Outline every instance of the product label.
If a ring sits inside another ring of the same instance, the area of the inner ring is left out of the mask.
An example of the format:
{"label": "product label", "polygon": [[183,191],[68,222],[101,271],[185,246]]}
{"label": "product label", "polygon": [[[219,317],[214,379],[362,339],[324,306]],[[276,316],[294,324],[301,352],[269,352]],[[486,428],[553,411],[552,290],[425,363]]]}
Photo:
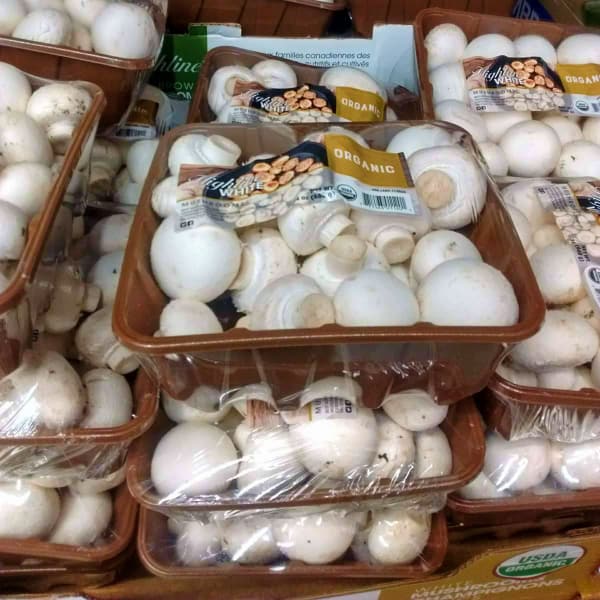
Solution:
{"label": "product label", "polygon": [[179,173],[179,185],[183,198],[179,200],[177,230],[182,231],[197,227],[207,219],[236,228],[266,222],[278,217],[297,205],[341,201],[357,208],[416,217],[422,213],[405,160],[401,155],[365,148],[346,135],[325,134],[323,144],[307,140],[286,153],[267,160],[256,160],[243,166],[228,170],[184,165]]}
{"label": "product label", "polygon": [[546,210],[552,211],[557,225],[561,231],[565,240],[573,246],[578,264],[582,273],[583,281],[590,298],[600,310],[600,181],[574,182],[560,184],[549,184],[535,188],[538,198]]}
{"label": "product label", "polygon": [[496,574],[501,577],[515,579],[527,579],[541,576],[575,564],[586,553],[582,547],[573,545],[556,545],[537,548],[533,550],[519,554],[506,560],[499,565],[496,570]]}
{"label": "product label", "polygon": [[349,87],[338,87],[334,93],[326,87],[312,84],[305,84],[291,88],[265,88],[257,82],[245,82],[237,80],[234,85],[233,97],[223,113],[218,115],[220,122],[241,123],[282,122],[339,122],[343,121],[378,122],[385,120],[385,101],[378,94]]}
{"label": "product label", "polygon": [[325,396],[327,397],[317,398],[304,406],[296,410],[282,410],[281,417],[285,423],[289,425],[305,423],[313,421],[336,419],[345,419],[356,418],[358,414],[358,409],[353,402],[345,398],[337,396]]}
{"label": "product label", "polygon": [[124,126],[119,129],[115,135],[116,138],[128,140],[155,139],[158,135],[156,123],[158,114],[160,107],[159,103],[148,99],[139,99],[130,113]]}
{"label": "product label", "polygon": [[600,115],[600,65],[591,64],[579,65],[558,65],[553,70],[541,57],[509,57],[503,55],[490,59],[478,57],[466,59],[463,63],[470,103],[473,109],[478,112],[521,111],[541,111],[557,109],[564,113],[591,116]]}

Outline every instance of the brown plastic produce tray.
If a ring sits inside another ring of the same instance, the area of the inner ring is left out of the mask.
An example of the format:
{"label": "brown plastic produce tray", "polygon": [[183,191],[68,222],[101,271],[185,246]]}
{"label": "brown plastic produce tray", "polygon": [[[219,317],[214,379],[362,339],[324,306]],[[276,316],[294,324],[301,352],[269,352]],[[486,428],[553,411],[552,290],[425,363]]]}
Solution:
{"label": "brown plastic produce tray", "polygon": [[[78,125],[72,137],[60,172],[56,175],[51,189],[42,209],[32,220],[28,228],[26,243],[21,256],[11,277],[9,285],[0,295],[0,315],[17,307],[25,298],[27,290],[33,282],[39,265],[43,258],[45,247],[62,204],[65,194],[84,151],[92,142],[95,135],[102,111],[106,105],[106,99],[102,91],[97,85],[78,81],[77,84],[85,87],[92,96],[92,104]],[[23,349],[19,341],[7,337],[8,333],[0,323],[0,377],[12,371],[18,366]],[[30,76],[34,89],[52,81],[33,76]],[[0,44],[0,61],[2,49]]]}
{"label": "brown plastic produce tray", "polygon": [[[156,57],[135,60],[125,59],[53,45],[17,39],[0,35],[0,61],[9,63],[29,73],[42,77],[59,80],[73,80],[90,81],[103,89],[108,101],[100,122],[102,127],[121,124],[140,93],[146,78],[154,65]],[[156,3],[148,0],[136,3],[149,7],[160,35],[165,29],[165,16]]]}
{"label": "brown plastic produce tray", "polygon": [[161,414],[152,428],[132,445],[128,455],[127,470],[127,481],[131,493],[142,506],[154,511],[162,511],[168,514],[180,514],[184,512],[199,512],[254,508],[286,507],[361,501],[391,497],[402,497],[457,490],[473,479],[483,466],[485,442],[481,419],[472,399],[468,398],[450,407],[446,419],[440,426],[448,438],[453,457],[452,472],[447,476],[431,478],[414,479],[401,486],[393,486],[389,480],[383,480],[377,488],[345,490],[338,491],[322,489],[310,490],[298,498],[290,499],[283,494],[273,499],[256,501],[251,497],[236,497],[226,492],[217,500],[213,497],[197,498],[166,503],[155,491],[151,482],[151,463],[154,450],[163,435],[175,425]]}
{"label": "brown plastic produce tray", "polygon": [[423,10],[418,14],[414,24],[415,43],[422,104],[424,118],[434,118],[434,109],[432,99],[432,87],[429,81],[427,66],[427,53],[424,43],[425,38],[429,31],[438,25],[446,23],[451,23],[461,27],[469,41],[480,35],[490,33],[497,33],[502,34],[512,39],[527,34],[534,34],[542,36],[555,46],[565,38],[576,33],[588,32],[597,34],[597,30],[574,25],[569,25],[540,21],[534,21],[482,14],[477,14],[459,11],[432,8]]}
{"label": "brown plastic produce tray", "polygon": [[[275,58],[271,55],[229,46],[222,46],[210,50],[206,55],[198,79],[192,102],[189,109],[187,122],[191,124],[196,123],[208,123],[215,120],[216,116],[212,111],[208,103],[208,92],[210,81],[215,72],[222,67],[236,65],[250,68],[260,60]],[[406,120],[417,119],[421,117],[421,109],[419,98],[404,88],[399,87],[388,92],[388,105],[394,110],[399,120]],[[308,65],[282,58],[275,57],[279,60],[291,66],[296,73],[299,83],[318,84],[322,74],[326,69]]]}
{"label": "brown plastic produce tray", "polygon": [[168,11],[168,26],[170,30],[181,33],[186,32],[189,23],[237,23],[241,25],[244,36],[257,36],[320,37],[325,33],[334,14],[346,8],[346,0],[334,0],[330,2],[320,2],[316,0],[231,0],[226,2],[222,0],[170,0]]}
{"label": "brown plastic produce tray", "polygon": [[138,531],[138,552],[144,566],[151,572],[160,577],[190,578],[231,575],[236,577],[269,575],[305,577],[367,578],[414,579],[433,573],[440,568],[444,560],[448,545],[448,539],[446,521],[443,511],[432,515],[432,527],[429,540],[421,556],[410,565],[380,565],[357,562],[351,558],[342,558],[336,563],[324,565],[310,565],[297,561],[286,562],[284,566],[242,565],[234,563],[226,563],[214,566],[192,567],[179,564],[173,552],[174,540],[167,527],[167,516],[142,508],[140,512],[140,521]]}
{"label": "brown plastic produce tray", "polygon": [[[572,390],[560,390],[520,386],[506,380],[497,374],[494,374],[487,387],[481,394],[482,401],[480,407],[489,428],[497,431],[508,440],[512,430],[512,418],[509,404],[514,403],[522,405],[553,406],[563,407],[568,410],[575,410],[580,409],[581,411],[600,410],[600,392],[594,389]],[[600,494],[598,498],[600,504]]]}
{"label": "brown plastic produce tray", "polygon": [[349,0],[350,9],[354,28],[360,35],[371,38],[373,25],[380,23],[412,23],[417,15],[422,9],[437,7],[491,15],[510,16],[515,0]]}
{"label": "brown plastic produce tray", "polygon": [[[397,379],[405,387],[413,387],[420,376],[439,403],[451,403],[473,394],[484,388],[509,344],[531,337],[539,329],[545,313],[545,307],[526,256],[509,216],[502,206],[496,187],[489,181],[486,205],[477,222],[466,231],[487,262],[503,272],[513,285],[520,307],[519,323],[509,327],[444,327],[423,323],[410,327],[345,327],[330,325],[317,329],[260,331],[232,328],[221,334],[155,338],[161,312],[168,301],[153,278],[149,257],[152,238],[160,223],[151,206],[151,191],[167,172],[168,152],[175,140],[189,133],[220,134],[228,136],[244,148],[245,158],[260,152],[284,153],[309,133],[323,130],[323,125],[272,125],[252,126],[207,124],[185,126],[172,130],[161,141],[146,181],[131,230],[113,313],[113,329],[123,344],[143,357],[142,363],[157,375],[163,388],[174,398],[186,399],[198,385],[226,376],[229,387],[257,382],[256,373],[281,387],[275,391],[279,396],[298,391],[299,377],[305,378],[316,367],[331,374],[368,372],[369,381],[380,389]],[[374,125],[346,124],[349,129],[360,132],[375,147],[385,147],[395,133],[421,121],[383,123]],[[470,137],[462,129],[438,123],[453,132],[463,132],[465,145],[475,151]],[[223,320],[235,320],[236,316],[217,309]],[[176,355],[177,360],[169,360],[168,355]]]}
{"label": "brown plastic produce tray", "polygon": [[95,546],[86,547],[51,543],[46,541],[29,539],[0,539],[0,560],[17,557],[24,558],[36,558],[75,563],[99,564],[109,561],[125,551],[135,535],[138,505],[130,494],[125,482],[113,491],[113,516],[108,536]]}

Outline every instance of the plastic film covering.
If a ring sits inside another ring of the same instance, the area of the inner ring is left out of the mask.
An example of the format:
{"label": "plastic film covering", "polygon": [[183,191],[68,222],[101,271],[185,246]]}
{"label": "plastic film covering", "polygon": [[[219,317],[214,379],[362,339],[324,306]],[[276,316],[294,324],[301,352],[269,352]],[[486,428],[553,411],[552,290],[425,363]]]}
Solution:
{"label": "plastic film covering", "polygon": [[[69,388],[48,385],[56,374],[32,372],[25,387],[19,387],[19,379],[27,366],[23,365],[0,383],[2,398],[0,405],[0,481],[8,483],[21,480],[43,486],[70,486],[83,490],[96,489],[105,490],[117,487],[125,478],[125,458],[131,442],[145,432],[154,421],[158,404],[158,390],[145,374],[139,374],[132,394],[127,380],[107,369],[92,369],[84,377],[85,389],[74,369],[71,374],[76,392],[69,398]],[[25,355],[47,363],[52,359],[49,370],[69,369],[69,363],[56,353],[39,354],[30,351]],[[48,416],[72,416],[75,420],[48,420]],[[108,410],[99,411],[98,407],[103,404]]]}
{"label": "plastic film covering", "polygon": [[99,564],[113,559],[126,550],[135,532],[137,505],[129,494],[125,485],[109,491],[82,493],[66,486],[45,487],[21,480],[0,483],[0,492],[2,516],[2,525],[0,529],[0,557],[8,562],[27,558],[31,562],[47,559],[56,562]]}
{"label": "plastic film covering", "polygon": [[343,504],[332,507],[314,506],[284,510],[270,510],[232,511],[200,514],[189,520],[173,519],[143,508],[138,538],[138,549],[145,566],[159,576],[189,577],[231,574],[244,575],[276,574],[306,576],[416,578],[435,571],[443,561],[447,545],[447,533],[443,513],[439,512],[446,502],[443,494],[428,498],[416,498],[401,503]]}
{"label": "plastic film covering", "polygon": [[[113,315],[113,326],[119,341],[138,354],[142,363],[174,398],[187,399],[199,385],[209,385],[224,391],[258,382],[269,384],[275,397],[284,398],[329,375],[345,375],[354,378],[364,390],[363,405],[376,409],[385,393],[417,388],[428,391],[438,403],[452,403],[482,389],[509,344],[531,336],[538,329],[544,307],[526,257],[491,180],[484,180],[481,212],[475,222],[460,229],[470,249],[507,278],[518,305],[517,321],[511,326],[437,325],[421,322],[408,326],[369,325],[366,314],[351,325],[334,324],[331,316],[347,304],[340,300],[337,305],[306,274],[306,253],[320,251],[321,245],[303,250],[299,260],[287,248],[294,282],[302,289],[297,298],[304,299],[308,287],[314,292],[297,314],[292,303],[265,300],[262,306],[274,306],[273,312],[297,324],[295,315],[310,313],[310,326],[300,317],[300,328],[284,324],[249,324],[244,312],[239,312],[234,302],[244,304],[250,295],[243,280],[254,281],[249,265],[254,263],[257,273],[268,271],[257,247],[239,281],[240,289],[230,290],[209,301],[193,326],[206,333],[186,334],[189,319],[180,320],[187,303],[171,302],[155,280],[156,257],[167,257],[167,253],[150,252],[153,245],[158,247],[157,232],[167,236],[177,217],[171,213],[176,196],[167,189],[174,179],[165,180],[169,167],[177,170],[192,140],[210,140],[201,154],[219,145],[221,157],[235,149],[240,163],[264,153],[282,157],[308,136],[320,147],[324,140],[320,126],[284,126],[194,125],[173,130],[163,138],[154,158],[132,227]],[[471,157],[465,159],[472,166],[479,157],[469,137],[460,129],[438,123],[395,123],[347,126],[337,131],[336,140],[363,141],[373,149],[385,150],[396,135],[416,125],[430,127]],[[219,273],[236,272],[236,242],[230,229],[217,228],[216,236],[227,236],[229,244],[220,255]],[[349,228],[340,243],[355,247],[356,224],[342,213],[331,222]],[[404,267],[381,263],[384,273],[372,277],[388,280],[390,272],[401,278]],[[421,227],[423,221],[411,216],[399,228]],[[303,260],[299,276],[293,262]],[[476,217],[468,207],[467,222]],[[206,271],[193,264],[197,275]],[[181,240],[184,233],[175,233],[175,241]],[[254,214],[246,225],[252,230]],[[166,218],[162,223],[153,208]],[[273,221],[273,236],[279,241]],[[283,284],[273,281],[277,290]],[[176,273],[171,267],[164,273]]]}
{"label": "plastic film covering", "polygon": [[[57,11],[50,8],[55,28],[46,36],[38,35],[46,29],[40,27],[38,10],[30,12],[15,29],[12,36],[0,36],[0,59],[37,76],[67,80],[80,80],[91,81],[102,88],[108,100],[107,106],[101,117],[102,130],[114,132],[123,124],[138,98],[158,56],[164,34],[167,8],[167,0],[127,0],[111,6],[106,15],[93,15],[77,2],[69,3],[72,13],[62,10],[60,15],[56,15]],[[97,22],[103,21],[101,31],[92,32],[82,21],[88,19],[92,30],[93,16]],[[118,44],[105,41],[115,34],[115,27],[130,28],[117,37]],[[41,25],[48,22],[49,15],[44,15]],[[87,15],[73,13],[87,11]]]}
{"label": "plastic film covering", "polygon": [[268,388],[259,384],[236,390],[221,398],[217,390],[205,386],[198,389],[190,401],[182,402],[163,395],[163,407],[171,419],[162,414],[152,429],[132,447],[128,461],[128,483],[133,494],[144,506],[170,514],[219,508],[289,506],[413,495],[418,492],[456,489],[471,479],[481,467],[482,433],[479,417],[470,399],[451,407],[439,406],[424,392],[415,390],[387,396],[379,409],[373,410],[362,405],[360,387],[350,379],[331,377],[317,381],[301,393],[300,409],[288,410],[276,404]]}
{"label": "plastic film covering", "polygon": [[[416,119],[421,117],[419,98],[401,85],[386,90],[365,72],[358,69],[334,68],[329,69],[314,67],[262,53],[231,47],[219,47],[207,52],[188,114],[188,123],[219,121],[223,123],[244,123],[251,119],[261,122],[294,123],[307,122],[374,121],[387,121]],[[352,88],[349,92],[356,100],[360,98],[371,109],[358,112],[340,112],[340,106],[350,106],[350,98],[336,92],[336,86]],[[262,103],[250,102],[249,96],[260,91]],[[233,95],[224,90],[225,85],[233,87]],[[261,110],[247,110],[261,106],[270,108]]]}

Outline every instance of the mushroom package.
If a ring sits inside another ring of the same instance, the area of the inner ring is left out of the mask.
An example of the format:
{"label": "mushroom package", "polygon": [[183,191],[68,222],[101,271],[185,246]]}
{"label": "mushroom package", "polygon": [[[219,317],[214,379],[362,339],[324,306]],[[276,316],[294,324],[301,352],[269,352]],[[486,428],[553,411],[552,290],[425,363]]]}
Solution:
{"label": "mushroom package", "polygon": [[[511,284],[503,272],[484,262],[478,248],[462,233],[455,231],[474,225],[486,203],[487,177],[469,150],[453,141],[461,141],[459,132],[430,124],[392,129],[387,144],[370,148],[363,135],[337,127],[313,133],[285,153],[274,153],[245,161],[244,150],[232,140],[220,134],[189,133],[174,140],[168,156],[169,175],[155,186],[151,201],[154,211],[163,218],[151,241],[150,262],[155,281],[171,301],[164,308],[156,336],[219,334],[232,322],[224,297],[230,297],[239,315],[238,326],[253,330],[315,328],[334,323],[346,327],[377,326],[410,326],[423,321],[436,325],[511,326],[519,321],[519,305]],[[352,178],[348,174],[346,160],[352,161]],[[399,152],[408,158],[404,167]],[[473,310],[463,311],[466,302]]]}
{"label": "mushroom package", "polygon": [[394,111],[386,111],[387,93],[369,74],[357,68],[337,66],[326,69],[312,69],[314,73],[311,82],[299,80],[296,71],[287,62],[270,58],[257,61],[251,68],[233,64],[217,68],[211,76],[208,87],[206,100],[217,122],[229,123],[282,122],[294,123],[350,121],[379,122],[386,120],[388,115],[395,120]]}
{"label": "mushroom package", "polygon": [[553,174],[562,177],[599,177],[600,148],[596,134],[598,121],[588,110],[596,97],[585,97],[572,83],[584,78],[574,76],[574,72],[580,75],[584,64],[590,65],[590,78],[600,60],[600,34],[580,33],[568,36],[555,47],[541,35],[533,34],[520,35],[512,39],[502,34],[488,33],[469,39],[457,24],[444,23],[431,28],[424,40],[432,106],[436,118],[462,126],[473,135],[493,176],[541,177]]}
{"label": "mushroom package", "polygon": [[[315,567],[332,563],[350,568],[357,565],[397,566],[413,564],[424,554],[432,534],[432,515],[440,509],[438,498],[424,496],[405,502],[392,501],[365,503],[360,505],[316,506],[278,510],[268,509],[264,510],[217,512],[169,518],[166,527],[165,538],[160,541],[161,547],[171,549],[171,563],[200,569],[225,563],[241,565],[264,565],[279,570],[287,568],[290,560]],[[150,539],[145,543],[158,544],[158,539]]]}
{"label": "mushroom package", "polygon": [[452,449],[441,426],[446,418],[448,407],[437,405],[425,391],[415,389],[391,394],[383,399],[381,409],[373,410],[362,406],[362,388],[350,378],[332,376],[313,382],[298,395],[296,409],[279,410],[267,384],[250,385],[222,394],[212,387],[202,386],[186,401],[175,400],[163,393],[163,408],[177,424],[165,429],[151,456],[151,481],[141,482],[142,486],[155,491],[161,505],[177,505],[187,502],[209,504],[221,498],[244,503],[256,500],[292,499],[314,493],[318,495],[357,490],[378,494],[410,488],[414,480],[449,476],[453,469]]}

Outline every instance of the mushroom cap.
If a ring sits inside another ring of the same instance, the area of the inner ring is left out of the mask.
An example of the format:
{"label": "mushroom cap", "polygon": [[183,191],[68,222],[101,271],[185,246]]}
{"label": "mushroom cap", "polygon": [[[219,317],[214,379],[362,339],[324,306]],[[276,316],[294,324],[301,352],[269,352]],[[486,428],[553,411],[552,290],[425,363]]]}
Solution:
{"label": "mushroom cap", "polygon": [[231,100],[235,89],[235,85],[238,80],[242,82],[256,82],[260,80],[259,76],[250,69],[239,65],[230,65],[221,67],[214,72],[210,80],[207,95],[208,104],[215,115],[219,115],[227,106]]}
{"label": "mushroom cap", "polygon": [[0,35],[6,36],[10,36],[17,25],[24,18],[27,13],[26,8],[21,0],[4,0],[0,5]]}
{"label": "mushroom cap", "polygon": [[366,269],[343,281],[337,290],[334,297],[334,305],[336,313],[336,322],[341,325],[350,327],[363,326],[409,326],[415,324],[419,319],[419,310],[416,298],[410,288],[388,272],[370,269]]}
{"label": "mushroom cap", "polygon": [[251,68],[252,71],[266,88],[271,88],[282,89],[295,87],[298,83],[296,74],[292,67],[286,63],[282,61],[274,59],[266,59],[255,63]]}
{"label": "mushroom cap", "polygon": [[98,494],[76,494],[69,492],[61,498],[61,509],[59,517],[49,539],[50,543],[63,544],[75,546],[89,546],[93,544],[105,533],[109,526],[112,518],[113,508],[111,495],[106,492]]}
{"label": "mushroom cap", "polygon": [[43,539],[49,534],[58,518],[60,510],[60,500],[56,491],[51,488],[44,488],[28,483],[22,480],[7,482],[0,482],[0,538],[29,539]]}
{"label": "mushroom cap", "polygon": [[553,478],[566,488],[572,490],[581,490],[600,487],[600,440],[591,440],[586,442],[576,443],[566,443],[552,442],[551,449],[551,471]]}
{"label": "mushroom cap", "polygon": [[508,162],[503,150],[496,144],[492,142],[481,142],[478,147],[481,153],[491,175],[495,177],[502,177],[507,175],[509,167]]}
{"label": "mushroom cap", "polygon": [[313,474],[334,479],[340,479],[359,474],[372,464],[378,442],[377,426],[373,412],[369,409],[360,406],[355,408],[356,418],[338,418],[320,419],[292,424],[289,429],[291,438],[301,463]]}
{"label": "mushroom cap", "polygon": [[204,302],[213,300],[228,289],[239,271],[242,249],[240,241],[234,231],[209,222],[196,228],[178,232],[176,228],[177,216],[168,216],[156,230],[152,241],[150,254],[152,269],[157,282],[165,294],[173,299],[184,298],[192,298]]}
{"label": "mushroom cap", "polygon": [[460,102],[467,103],[469,99],[464,67],[462,61],[449,62],[432,69],[429,73],[429,78],[432,88],[432,100],[435,105],[446,100],[455,100]]}
{"label": "mushroom cap", "polygon": [[410,564],[420,556],[428,542],[431,529],[431,516],[426,513],[395,508],[387,508],[374,513],[373,520],[368,537],[368,548],[371,556],[375,562],[382,564]]}
{"label": "mushroom cap", "polygon": [[517,182],[506,187],[502,191],[502,196],[505,203],[519,210],[525,215],[534,231],[546,224],[556,225],[551,211],[546,211],[540,202],[536,192],[536,188],[542,186],[547,185],[548,181],[544,179],[532,179],[530,180]]}
{"label": "mushroom cap", "polygon": [[127,214],[113,214],[98,221],[92,228],[87,236],[88,247],[91,253],[99,255],[109,254],[119,250],[125,250],[133,220],[133,215]]}
{"label": "mushroom cap", "polygon": [[507,497],[509,495],[507,492],[499,490],[492,482],[482,470],[475,479],[459,490],[460,496],[468,500],[481,500]]}
{"label": "mushroom cap", "polygon": [[422,431],[436,427],[444,421],[448,412],[448,406],[436,404],[430,394],[423,390],[417,389],[411,389],[387,395],[383,400],[382,407],[385,413],[397,424],[403,428],[415,432]]}
{"label": "mushroom cap", "polygon": [[469,258],[449,260],[437,266],[421,281],[417,291],[417,297],[420,308],[422,321],[444,326],[475,326],[479,327],[510,326],[518,322],[519,316],[519,304],[511,284],[502,272],[479,260]]}
{"label": "mushroom cap", "polygon": [[221,544],[221,534],[217,525],[211,522],[207,523],[200,521],[184,521],[181,525],[181,530],[177,537],[175,547],[175,552],[179,561],[185,565],[192,566],[203,566],[216,563],[219,555],[222,549]]}
{"label": "mushroom cap", "polygon": [[79,426],[86,428],[110,428],[122,426],[132,420],[133,406],[133,399],[131,389],[125,377],[106,368],[88,370],[83,376],[82,380],[87,396],[86,413]]}
{"label": "mushroom cap", "polygon": [[126,59],[139,59],[151,57],[159,49],[160,37],[150,13],[144,7],[128,2],[113,2],[108,4],[97,16],[92,25],[91,32],[94,50],[98,53]]}
{"label": "mushroom cap", "polygon": [[117,250],[100,257],[92,267],[89,272],[87,278],[87,282],[100,288],[102,295],[102,306],[108,306],[114,303],[120,278],[121,269],[124,258],[124,250]]}
{"label": "mushroom cap", "polygon": [[468,44],[463,54],[463,59],[474,57],[493,58],[502,55],[511,57],[516,56],[515,51],[515,47],[512,40],[506,36],[500,34],[490,33],[478,36],[471,40]]}
{"label": "mushroom cap", "polygon": [[121,467],[105,476],[90,478],[83,478],[70,482],[69,487],[71,492],[75,494],[99,494],[108,491],[117,487],[125,481],[127,468],[127,464],[125,462]]}
{"label": "mushroom cap", "polygon": [[192,421],[217,423],[224,419],[232,408],[232,404],[226,404],[221,407],[221,394],[217,388],[202,385],[195,389],[191,396],[185,400],[176,400],[170,396],[163,390],[161,394],[163,408],[168,417],[173,421],[177,423],[182,423]]}
{"label": "mushroom cap", "polygon": [[179,299],[170,301],[163,309],[160,316],[159,335],[167,337],[221,333],[223,329],[218,319],[209,306],[195,299]]}
{"label": "mushroom cap", "polygon": [[528,34],[517,37],[513,41],[516,52],[516,56],[520,56],[524,57],[533,56],[542,58],[553,70],[556,66],[557,62],[557,53],[553,45],[547,39],[540,35],[532,34]]}
{"label": "mushroom cap", "polygon": [[11,164],[25,162],[34,162],[43,164],[51,167],[53,160],[53,151],[45,132],[39,124],[25,113],[7,111],[0,114],[0,155],[6,164]]}
{"label": "mushroom cap", "polygon": [[299,560],[307,564],[325,564],[333,562],[339,558],[347,551],[351,544],[357,529],[356,523],[342,511],[330,510],[329,511],[309,514],[302,516],[288,518],[274,519],[272,523],[272,529],[275,540],[281,552],[291,560]]}
{"label": "mushroom cap", "polygon": [[565,145],[560,152],[556,163],[555,174],[560,177],[600,177],[600,146],[585,139],[571,142]]}
{"label": "mushroom cap", "polygon": [[32,93],[31,85],[26,75],[21,71],[9,63],[4,62],[0,62],[0,112],[10,111],[21,112],[25,112],[30,97]]}
{"label": "mushroom cap", "polygon": [[564,243],[559,245],[551,245],[536,251],[530,259],[532,269],[545,302],[551,305],[560,305],[573,303],[583,298],[586,293],[574,249],[571,245]]}
{"label": "mushroom cap", "polygon": [[598,334],[584,318],[572,312],[565,310],[548,310],[542,327],[534,336],[515,345],[511,353],[511,358],[514,362],[527,369],[538,373],[561,367],[574,367],[590,362],[598,352],[599,341]]}
{"label": "mushroom cap", "polygon": [[472,136],[475,142],[479,143],[487,140],[487,128],[482,116],[474,112],[465,104],[457,100],[450,99],[442,101],[435,105],[435,115],[436,119],[448,122],[463,128]]}
{"label": "mushroom cap", "polygon": [[238,459],[236,449],[227,434],[215,426],[204,423],[188,422],[176,426],[163,436],[154,450],[151,465],[151,478],[157,492],[163,496],[173,498],[184,495],[189,496],[205,494],[217,494],[227,489],[238,472]]}
{"label": "mushroom cap", "polygon": [[64,0],[64,7],[73,20],[83,25],[88,28],[90,28],[95,20],[107,4],[107,0]]}
{"label": "mushroom cap", "polygon": [[586,64],[591,63],[600,64],[600,39],[598,35],[594,33],[582,33],[569,36],[562,41],[557,48],[557,60],[559,64]]}
{"label": "mushroom cap", "polygon": [[327,87],[334,91],[338,87],[348,87],[363,90],[377,94],[386,101],[387,99],[387,92],[367,73],[357,68],[344,66],[339,66],[335,67],[331,67],[324,71],[318,84]]}
{"label": "mushroom cap", "polygon": [[542,118],[540,121],[548,125],[554,130],[558,137],[562,146],[564,146],[571,142],[583,139],[583,133],[578,123],[565,117],[558,115],[553,115]]}
{"label": "mushroom cap", "polygon": [[448,62],[456,61],[461,59],[467,46],[468,41],[462,29],[456,25],[451,23],[443,23],[430,30],[425,38],[424,43],[427,53],[427,65],[429,70]]}
{"label": "mushroom cap", "polygon": [[408,127],[396,133],[387,146],[386,152],[398,153],[402,152],[408,159],[414,152],[426,148],[447,145],[451,145],[453,141],[451,133],[444,129],[436,125],[425,123],[426,124]]}
{"label": "mushroom cap", "polygon": [[528,121],[532,119],[532,113],[529,111],[505,111],[503,112],[492,112],[484,113],[482,116],[487,132],[488,137],[490,141],[497,144],[500,140],[506,131],[514,125]]}
{"label": "mushroom cap", "polygon": [[0,200],[0,260],[19,260],[24,249],[26,241],[28,219],[26,214],[21,210],[15,206],[4,201]]}
{"label": "mushroom cap", "polygon": [[31,218],[41,210],[52,188],[54,179],[50,168],[44,164],[27,162],[8,165],[0,171],[0,199],[14,205]]}
{"label": "mushroom cap", "polygon": [[222,535],[223,549],[228,555],[231,562],[242,564],[267,564],[272,562],[281,554],[274,538],[270,521],[261,516],[247,518],[237,518],[230,521],[225,521],[222,526]]}
{"label": "mushroom cap", "polygon": [[600,144],[600,121],[594,118],[589,118],[585,120],[582,129],[583,137],[587,140],[596,144]]}
{"label": "mushroom cap", "polygon": [[159,143],[158,139],[152,140],[139,140],[132,144],[128,152],[126,161],[127,169],[132,180],[142,185],[145,181]]}
{"label": "mushroom cap", "polygon": [[391,478],[395,483],[399,483],[410,475],[415,464],[416,449],[412,433],[385,416],[379,414],[377,419],[379,440],[374,459],[369,472],[377,478]]}
{"label": "mushroom cap", "polygon": [[510,217],[524,249],[528,250],[532,241],[533,232],[530,224],[527,218],[523,213],[523,212],[511,205],[506,205],[507,212],[509,213]]}
{"label": "mushroom cap", "polygon": [[12,32],[12,37],[46,44],[57,45],[69,45],[72,33],[72,21],[65,12],[51,8],[30,11],[19,23]]}
{"label": "mushroom cap", "polygon": [[486,451],[483,471],[499,491],[505,491],[514,492],[527,490],[543,482],[549,474],[551,465],[550,444],[548,440],[541,438],[530,438],[513,441],[504,440],[498,433],[489,433],[486,438]]}
{"label": "mushroom cap", "polygon": [[415,433],[416,459],[415,478],[428,478],[443,477],[451,473],[453,466],[453,459],[452,450],[445,434],[438,426],[427,430]]}

